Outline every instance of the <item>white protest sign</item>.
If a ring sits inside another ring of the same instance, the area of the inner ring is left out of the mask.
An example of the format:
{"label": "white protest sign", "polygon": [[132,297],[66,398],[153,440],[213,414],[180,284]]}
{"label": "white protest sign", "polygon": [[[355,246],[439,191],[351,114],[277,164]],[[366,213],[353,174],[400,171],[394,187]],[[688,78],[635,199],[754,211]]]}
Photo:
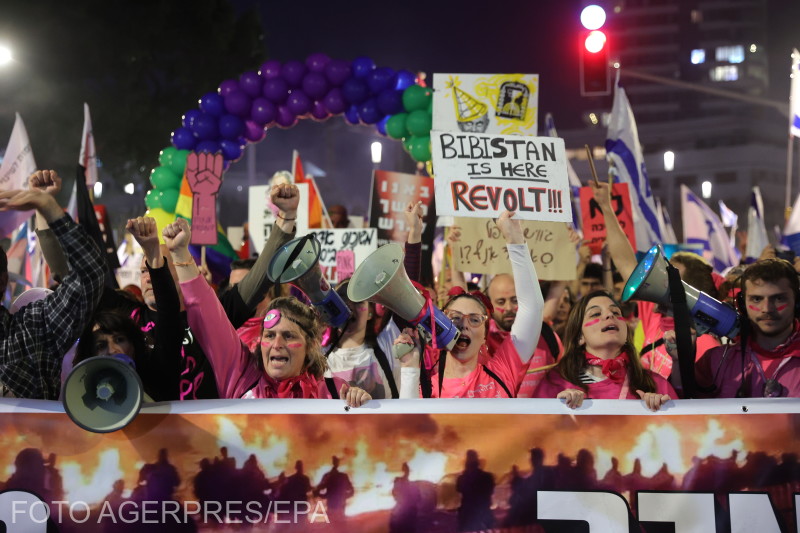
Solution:
{"label": "white protest sign", "polygon": [[[269,237],[275,218],[270,208],[270,185],[249,186],[248,195],[248,212],[249,234],[256,251],[260,253]],[[308,184],[296,184],[299,190],[300,198],[296,223],[297,235],[302,235],[308,232]]]}
{"label": "white protest sign", "polygon": [[[511,267],[505,242],[500,231],[492,219],[456,218],[455,223],[461,230],[460,238],[453,248],[453,256],[457,270],[464,272],[492,274],[511,273]],[[570,241],[567,227],[565,223],[525,221],[522,225],[523,231],[538,278],[542,280],[576,280],[576,260],[575,245]]]}
{"label": "white protest sign", "polygon": [[436,207],[437,215],[488,218],[495,218],[505,210],[516,211],[518,219],[560,222],[570,222],[572,218],[564,141],[560,138],[478,134],[431,131]]}
{"label": "white protest sign", "polygon": [[481,133],[537,135],[538,109],[538,93],[539,77],[535,74],[447,74],[435,73],[433,79],[433,131],[457,131]]}
{"label": "white protest sign", "polygon": [[353,264],[356,266],[378,248],[376,228],[362,228],[358,229],[313,229],[307,232],[314,234],[321,245],[319,264],[328,282],[337,283],[345,278],[339,279],[336,271],[337,263],[337,253],[346,250],[352,250],[355,260]]}

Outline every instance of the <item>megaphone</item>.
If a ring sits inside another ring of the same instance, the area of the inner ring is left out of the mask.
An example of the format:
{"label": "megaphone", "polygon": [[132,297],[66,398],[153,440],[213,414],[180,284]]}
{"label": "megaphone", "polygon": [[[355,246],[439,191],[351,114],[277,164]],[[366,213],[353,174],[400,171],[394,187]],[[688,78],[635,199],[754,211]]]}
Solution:
{"label": "megaphone", "polygon": [[[670,301],[666,259],[660,246],[656,245],[649,250],[628,279],[623,290],[622,301],[640,300],[669,305]],[[720,336],[735,337],[740,327],[738,314],[734,309],[686,283],[682,282],[688,308],[693,318],[698,334],[710,331]]]}
{"label": "megaphone", "polygon": [[427,332],[436,337],[437,345],[452,349],[459,335],[459,331],[446,315],[417,291],[406,274],[403,262],[404,253],[402,247],[394,242],[381,247],[366,258],[355,271],[348,284],[347,297],[354,302],[360,302],[366,300],[385,306],[413,325],[421,325]]}
{"label": "megaphone", "polygon": [[98,356],[89,358],[76,365],[65,381],[63,404],[67,415],[81,428],[97,433],[107,433],[121,429],[128,425],[139,412],[143,399],[143,387],[132,360],[123,353],[109,356]]}
{"label": "megaphone", "polygon": [[313,234],[309,234],[286,243],[280,248],[271,259],[267,274],[270,280],[276,283],[289,283],[303,291],[328,324],[334,327],[342,327],[352,314],[343,299],[332,289],[323,275],[319,265],[319,258],[321,251],[321,245]]}

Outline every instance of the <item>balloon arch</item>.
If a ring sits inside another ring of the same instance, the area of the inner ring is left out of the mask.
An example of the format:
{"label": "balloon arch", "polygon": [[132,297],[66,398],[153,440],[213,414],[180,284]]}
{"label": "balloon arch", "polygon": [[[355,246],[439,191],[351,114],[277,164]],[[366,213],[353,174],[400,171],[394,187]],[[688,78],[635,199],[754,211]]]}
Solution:
{"label": "balloon arch", "polygon": [[266,61],[258,71],[246,71],[237,80],[231,79],[222,82],[217,91],[204,94],[199,100],[199,107],[186,112],[182,117],[182,125],[171,133],[171,145],[160,152],[158,166],[151,171],[150,181],[153,187],[144,198],[150,215],[156,218],[160,226],[174,220],[181,192],[181,183],[189,151],[222,153],[226,167],[241,158],[247,144],[261,142],[270,127],[290,128],[305,117],[319,122],[341,113],[349,124],[374,125],[379,134],[403,141],[404,148],[415,161],[426,162],[431,158],[430,133],[432,122],[432,91],[420,85],[415,74],[408,70],[395,70],[389,67],[378,67],[370,57],[359,57],[351,61],[332,59],[320,52],[309,56],[304,62],[293,60],[284,63],[274,60]]}

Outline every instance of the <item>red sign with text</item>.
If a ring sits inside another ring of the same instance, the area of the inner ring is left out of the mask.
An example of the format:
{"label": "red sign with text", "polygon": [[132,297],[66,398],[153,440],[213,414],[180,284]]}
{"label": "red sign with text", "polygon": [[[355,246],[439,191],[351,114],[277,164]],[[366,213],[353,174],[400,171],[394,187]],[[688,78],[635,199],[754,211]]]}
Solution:
{"label": "red sign with text", "polygon": [[[606,237],[606,230],[603,215],[600,207],[594,199],[591,187],[581,187],[580,192],[580,202],[583,225],[584,239],[588,244],[593,254],[599,254]],[[623,230],[632,246],[636,250],[635,232],[632,217],[632,210],[628,186],[624,183],[614,183],[612,187],[612,206]]]}

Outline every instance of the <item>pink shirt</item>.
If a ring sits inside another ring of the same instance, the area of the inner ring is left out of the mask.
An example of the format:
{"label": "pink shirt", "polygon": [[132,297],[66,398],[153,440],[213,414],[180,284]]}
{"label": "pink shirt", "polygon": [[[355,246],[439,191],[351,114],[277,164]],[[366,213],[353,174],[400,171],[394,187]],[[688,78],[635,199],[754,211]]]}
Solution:
{"label": "pink shirt", "polygon": [[[525,374],[516,393],[518,398],[533,398],[533,395],[540,381],[544,378],[545,372],[541,371],[529,373],[532,370],[537,369],[555,362],[554,356],[559,354],[551,354],[549,346],[543,335],[539,339],[538,343],[531,359],[525,369]],[[487,338],[487,343],[490,354],[497,349],[502,342],[509,337],[510,332],[500,329],[493,318],[490,322],[489,334]],[[563,348],[560,338],[554,333],[558,347],[559,353]],[[489,361],[479,361],[484,363]]]}
{"label": "pink shirt", "polygon": [[[579,385],[572,384],[560,375],[556,369],[550,369],[535,392],[535,398],[556,398],[559,393],[567,389],[581,389]],[[586,398],[593,399],[620,399],[623,383],[617,383],[608,378],[596,383],[587,384],[588,390]],[[679,398],[671,385],[662,377],[650,371],[651,377],[655,383],[657,393],[667,395],[674,400]],[[635,390],[630,388],[624,399],[640,399]]]}

